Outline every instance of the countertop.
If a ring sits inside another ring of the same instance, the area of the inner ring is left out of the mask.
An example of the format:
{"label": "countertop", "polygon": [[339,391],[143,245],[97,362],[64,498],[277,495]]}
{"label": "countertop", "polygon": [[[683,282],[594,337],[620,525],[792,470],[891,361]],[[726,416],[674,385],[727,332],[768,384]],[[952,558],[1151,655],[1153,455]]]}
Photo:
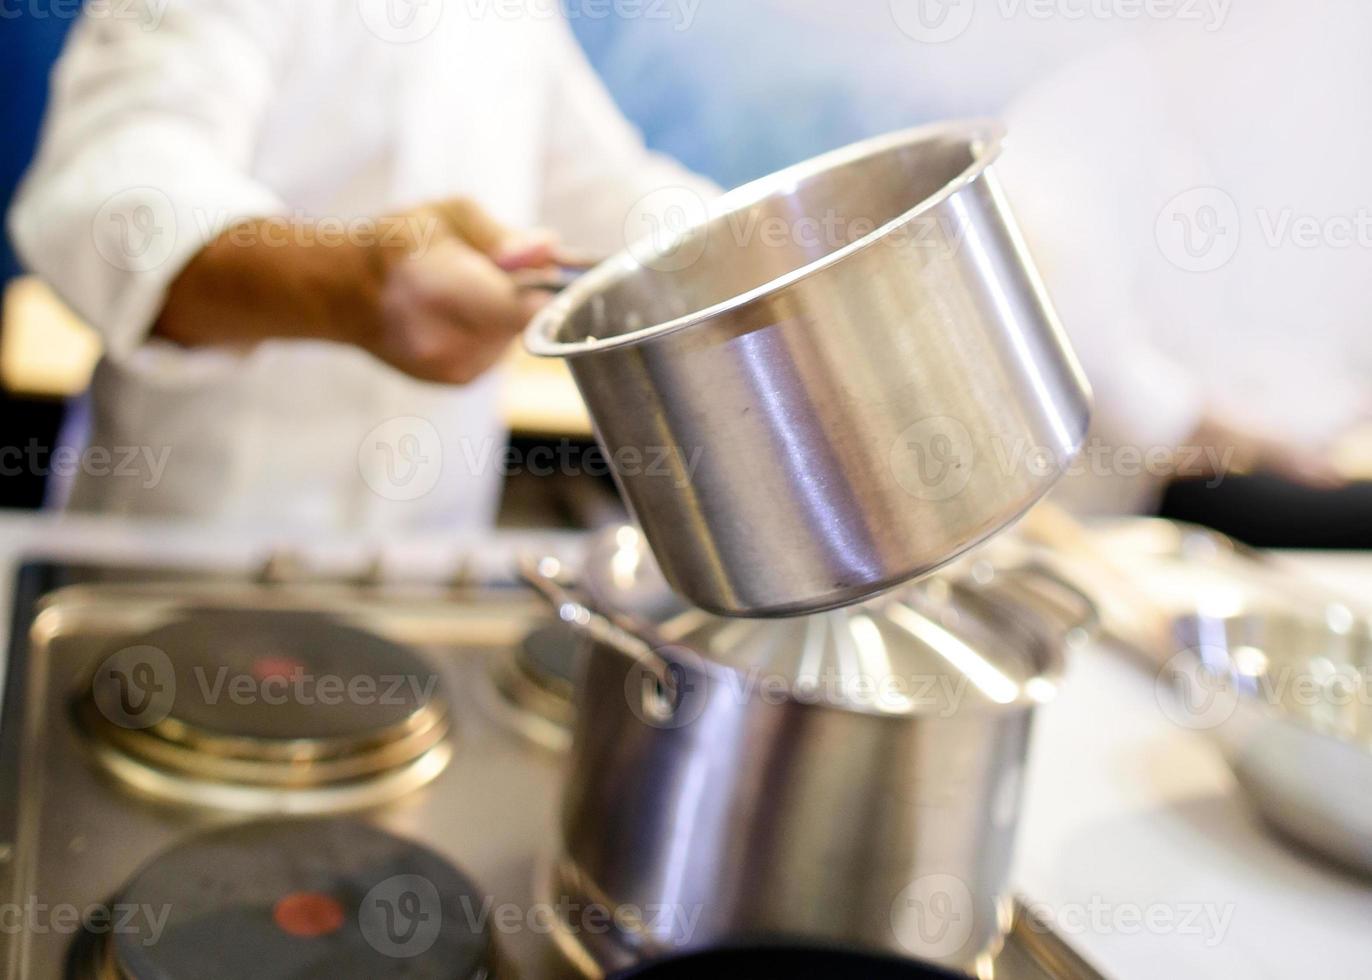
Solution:
{"label": "countertop", "polygon": [[[1273,838],[1250,809],[1218,752],[1203,733],[1180,727],[1162,712],[1157,676],[1112,650],[1088,646],[1072,656],[1057,699],[1038,718],[1027,779],[1027,803],[1016,853],[1016,884],[1077,947],[1112,976],[1124,979],[1358,977],[1369,976],[1367,926],[1372,919],[1372,884]],[[1372,553],[1285,553],[1293,563],[1343,596],[1367,596],[1372,589]]]}
{"label": "countertop", "polygon": [[[1057,698],[1038,718],[1027,778],[1026,807],[1017,847],[1016,886],[1055,927],[1109,975],[1124,980],[1367,976],[1367,923],[1372,920],[1372,881],[1359,879],[1275,840],[1263,829],[1237,790],[1227,768],[1204,735],[1178,727],[1161,710],[1153,676],[1113,651],[1087,646],[1072,655]],[[255,567],[277,546],[303,547],[332,561],[362,563],[376,550],[373,541],[326,541],[278,535],[259,538],[158,525],[0,512],[0,639],[8,631],[14,570],[20,556],[35,552],[128,561],[151,554],[167,560],[208,562],[241,569]],[[445,573],[475,542],[388,542],[384,564],[419,576]],[[1372,554],[1294,555],[1301,566],[1349,594],[1367,595],[1372,583]],[[563,534],[524,536],[559,551],[574,543]]]}

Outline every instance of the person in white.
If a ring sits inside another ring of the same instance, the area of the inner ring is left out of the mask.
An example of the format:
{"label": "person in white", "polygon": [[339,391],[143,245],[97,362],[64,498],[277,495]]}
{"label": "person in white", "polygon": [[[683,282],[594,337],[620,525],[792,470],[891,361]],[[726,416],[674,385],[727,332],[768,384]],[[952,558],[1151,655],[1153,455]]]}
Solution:
{"label": "person in white", "polygon": [[518,270],[559,262],[563,241],[586,253],[621,249],[636,205],[660,187],[683,187],[704,196],[716,189],[650,151],[616,109],[554,7],[400,0],[138,0],[86,10],[57,65],[39,152],[10,213],[10,230],[20,256],[99,331],[105,348],[92,382],[89,443],[116,453],[135,446],[166,462],[155,480],[105,467],[106,476],[80,475],[71,492],[71,507],[239,524],[375,530],[459,529],[493,521],[505,433],[497,410],[495,364],[546,295],[517,288]]}
{"label": "person in white", "polygon": [[1372,219],[1367,191],[1372,164],[1372,119],[1361,107],[1362,94],[1372,91],[1372,62],[1366,56],[1372,9],[1346,0],[1318,0],[1296,12],[1286,3],[1236,3],[1215,30],[1186,21],[1143,26],[1125,40],[1076,61],[1023,94],[1007,111],[1008,143],[999,170],[1038,265],[1096,392],[1095,456],[1079,463],[1082,478],[1065,486],[1062,499],[1084,511],[1148,510],[1165,476],[1176,469],[1194,476],[1236,468],[1264,468],[1316,487],[1338,481],[1326,447],[1372,414],[1372,338],[1365,292],[1372,261]]}

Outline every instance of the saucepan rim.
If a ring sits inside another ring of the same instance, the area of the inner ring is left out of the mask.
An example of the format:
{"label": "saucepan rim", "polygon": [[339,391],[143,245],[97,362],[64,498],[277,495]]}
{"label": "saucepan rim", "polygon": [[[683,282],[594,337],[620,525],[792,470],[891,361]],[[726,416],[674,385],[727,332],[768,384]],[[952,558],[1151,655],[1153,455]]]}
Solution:
{"label": "saucepan rim", "polygon": [[[1071,634],[1083,630],[1089,635],[1094,632],[1097,610],[1093,602],[1044,563],[1028,558],[994,565],[990,573],[967,574],[946,582],[957,596],[961,615],[983,622],[988,632],[998,633],[998,650],[988,658],[993,664],[1009,658],[1021,662],[1024,675],[1016,679],[1017,693],[1009,700],[977,704],[958,711],[962,717],[1001,715],[1033,708],[1053,699],[1064,670]],[[684,603],[664,618],[625,604],[622,595],[617,596],[611,567],[619,550],[632,547],[652,561],[652,552],[640,530],[628,524],[597,530],[588,541],[581,571],[581,586],[590,608],[613,617],[665,662],[682,663],[716,679],[734,676],[747,669],[703,651],[686,639],[674,638],[670,624],[679,616],[694,613],[717,615]],[[1076,595],[1085,607],[1080,616],[1061,614],[1035,602],[1031,596],[991,591],[986,587],[994,581],[1014,583],[1021,578]],[[904,587],[896,587],[852,607],[877,616],[897,605],[935,623],[938,617]],[[904,711],[879,710],[853,702],[806,699],[801,702],[857,715],[894,719],[935,719],[941,717],[919,707]],[[661,596],[673,596],[665,579],[656,582]],[[777,620],[755,619],[764,628]],[[622,653],[623,648],[610,641],[607,646]]]}
{"label": "saucepan rim", "polygon": [[[873,137],[825,153],[750,182],[724,194],[711,209],[706,219],[683,230],[683,236],[721,217],[743,211],[785,187],[815,175],[914,144],[952,138],[965,142],[971,150],[972,162],[933,193],[870,232],[825,255],[741,293],[679,317],[609,337],[572,341],[558,341],[555,335],[576,309],[617,281],[632,275],[644,266],[627,248],[580,277],[535,316],[524,332],[524,347],[534,356],[572,358],[611,349],[637,345],[727,313],[823,271],[880,241],[898,228],[934,208],[979,178],[999,156],[1006,136],[1003,124],[990,118],[929,124]],[[669,251],[681,235],[657,252]]]}

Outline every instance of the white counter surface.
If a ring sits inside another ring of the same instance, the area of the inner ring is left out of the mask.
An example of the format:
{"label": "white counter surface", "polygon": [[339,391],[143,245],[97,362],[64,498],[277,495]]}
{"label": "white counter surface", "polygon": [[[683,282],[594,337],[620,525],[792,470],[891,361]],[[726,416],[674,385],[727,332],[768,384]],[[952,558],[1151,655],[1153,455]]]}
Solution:
{"label": "white counter surface", "polygon": [[[1028,777],[1028,800],[1017,848],[1017,881],[1022,893],[1045,904],[1043,911],[1094,963],[1121,980],[1153,978],[1212,980],[1311,977],[1348,978],[1372,976],[1372,948],[1367,931],[1372,919],[1372,881],[1356,877],[1275,839],[1250,809],[1219,754],[1203,733],[1178,726],[1162,712],[1154,675],[1110,650],[1087,648],[1073,656],[1058,698],[1039,718]],[[1312,553],[1290,556],[1307,571],[1345,596],[1372,595],[1372,553]]]}
{"label": "white counter surface", "polygon": [[[1028,776],[1027,804],[1017,847],[1017,886],[1056,927],[1107,974],[1124,980],[1372,976],[1372,882],[1356,878],[1276,841],[1263,829],[1238,792],[1226,767],[1204,735],[1175,726],[1160,709],[1152,675],[1109,651],[1087,647],[1072,658],[1058,698],[1039,717]],[[286,534],[267,538],[83,519],[40,517],[0,512],[0,640],[8,630],[14,568],[21,555],[36,553],[132,561],[149,556],[246,568],[259,564],[275,545],[303,546],[330,561],[363,565],[378,551],[375,541],[324,542]],[[456,566],[465,541],[387,543],[384,564],[398,574],[433,575]],[[1354,594],[1372,595],[1372,554],[1301,556],[1309,571]],[[540,538],[562,548],[566,538]]]}

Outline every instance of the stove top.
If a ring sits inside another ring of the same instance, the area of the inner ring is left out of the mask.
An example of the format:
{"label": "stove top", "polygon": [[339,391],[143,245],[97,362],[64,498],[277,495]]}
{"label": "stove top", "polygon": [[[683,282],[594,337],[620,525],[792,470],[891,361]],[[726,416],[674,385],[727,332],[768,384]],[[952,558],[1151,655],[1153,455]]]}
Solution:
{"label": "stove top", "polygon": [[[572,715],[572,671],[578,644],[530,593],[516,587],[385,585],[305,579],[267,581],[152,571],[135,574],[34,564],[21,570],[0,739],[0,902],[18,928],[0,928],[0,966],[16,980],[150,980],[329,977],[560,980],[585,975],[564,950],[580,946],[570,931],[612,919],[616,911],[568,907],[553,887],[557,809]],[[1023,917],[995,966],[1000,978],[1094,977],[1055,936]]]}

